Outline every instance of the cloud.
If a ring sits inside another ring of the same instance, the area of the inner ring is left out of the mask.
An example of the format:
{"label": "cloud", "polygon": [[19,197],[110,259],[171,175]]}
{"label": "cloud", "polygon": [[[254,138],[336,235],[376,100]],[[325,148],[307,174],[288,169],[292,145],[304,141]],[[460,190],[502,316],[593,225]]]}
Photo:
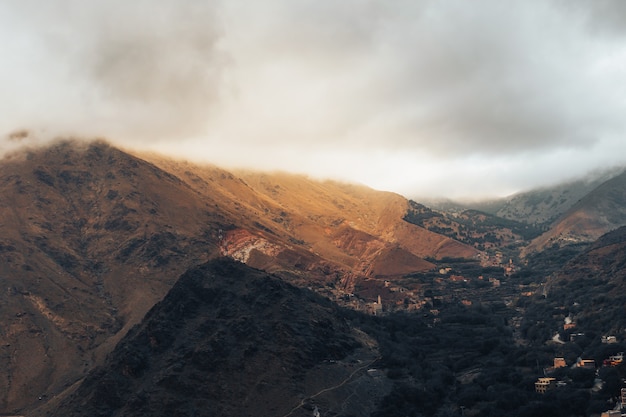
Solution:
{"label": "cloud", "polygon": [[[513,6],[494,1],[483,1],[480,8],[458,2],[397,2],[333,7],[327,2],[280,2],[280,13],[268,17],[254,7],[249,12],[266,22],[235,48],[235,60],[262,71],[247,73],[241,78],[242,97],[248,109],[271,108],[271,113],[260,111],[259,124],[278,129],[272,140],[285,145],[297,137],[316,136],[317,143],[404,149],[419,148],[437,154],[457,154],[478,153],[496,155],[535,149],[539,151],[573,146],[592,147],[605,130],[622,128],[624,124],[615,116],[624,109],[620,96],[613,93],[619,78],[618,72],[599,68],[597,64],[610,55],[623,52],[618,47],[586,37],[584,20],[566,15],[557,3],[530,2]],[[255,45],[262,54],[244,57]]]}
{"label": "cloud", "polygon": [[[131,2],[115,0],[105,2],[62,0],[53,3],[32,0],[2,5],[12,22],[10,38],[21,40],[21,47],[8,51],[9,59],[18,62],[17,67],[4,69],[5,78],[18,78],[25,93],[40,97],[22,105],[24,124],[39,123],[46,128],[82,131],[103,135],[121,135],[142,140],[191,135],[206,131],[206,124],[219,100],[222,73],[228,58],[219,48],[220,30],[213,3],[209,1],[140,0]],[[15,106],[15,100],[3,102],[4,107]],[[14,88],[16,97],[21,92]]]}
{"label": "cloud", "polygon": [[[505,3],[496,0],[464,1],[284,0],[267,0],[262,2],[178,0],[96,1],[61,0],[53,2],[27,0],[0,4],[0,35],[9,40],[0,47],[6,63],[0,70],[4,99],[0,104],[0,133],[26,127],[47,132],[108,136],[129,145],[146,146],[213,162],[305,171],[311,174],[357,180],[388,189],[445,194],[491,190],[493,194],[563,178],[609,163],[626,163],[623,140],[626,87],[622,82],[626,59],[623,1],[600,0],[593,3],[560,0]],[[576,166],[567,163],[566,157],[577,161]]]}

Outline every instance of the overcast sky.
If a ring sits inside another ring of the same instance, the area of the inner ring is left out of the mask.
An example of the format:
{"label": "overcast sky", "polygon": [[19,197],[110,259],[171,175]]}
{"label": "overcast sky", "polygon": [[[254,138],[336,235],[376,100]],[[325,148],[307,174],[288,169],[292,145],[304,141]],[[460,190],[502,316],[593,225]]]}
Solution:
{"label": "overcast sky", "polygon": [[408,197],[433,196],[462,197],[503,195],[580,176],[595,170],[626,163],[626,2],[619,0],[456,1],[384,0],[261,0],[257,1],[159,0],[8,0],[0,2],[0,135],[4,149],[18,143],[6,136],[19,129],[28,128],[38,140],[59,135],[100,136],[125,144],[221,165],[286,170],[359,182],[380,189],[396,191]]}

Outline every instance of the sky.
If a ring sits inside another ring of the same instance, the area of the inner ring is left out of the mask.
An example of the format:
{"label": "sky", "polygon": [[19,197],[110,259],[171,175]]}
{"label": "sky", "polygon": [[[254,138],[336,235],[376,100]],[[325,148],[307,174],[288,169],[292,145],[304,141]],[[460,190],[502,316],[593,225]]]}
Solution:
{"label": "sky", "polygon": [[[490,0],[257,0],[133,0],[7,0],[0,3],[0,149],[7,150],[29,142],[43,142],[59,136],[103,137],[129,148],[154,150],[176,157],[223,166],[287,171],[365,184],[378,189],[398,192],[408,197],[480,198],[510,195],[515,192],[553,184],[626,163],[626,2],[619,0],[536,0],[512,1]],[[25,140],[15,133],[25,129],[31,133]]]}

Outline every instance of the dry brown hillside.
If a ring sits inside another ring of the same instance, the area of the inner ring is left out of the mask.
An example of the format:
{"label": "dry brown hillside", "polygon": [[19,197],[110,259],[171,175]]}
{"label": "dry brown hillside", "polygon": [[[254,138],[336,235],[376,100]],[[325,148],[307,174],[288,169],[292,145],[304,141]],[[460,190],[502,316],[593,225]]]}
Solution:
{"label": "dry brown hillside", "polygon": [[[408,208],[408,200],[397,194],[378,191],[362,186],[331,181],[318,181],[304,176],[281,173],[272,174],[246,171],[241,171],[230,174],[213,167],[203,167],[184,162],[168,160],[153,156],[144,156],[155,164],[179,177],[208,198],[219,195],[231,202],[229,209],[235,216],[245,214],[248,223],[239,222],[233,230],[224,231],[224,251],[253,266],[274,272],[287,272],[298,275],[302,270],[320,272],[324,275],[334,274],[338,267],[345,276],[372,276],[375,271],[378,276],[391,276],[430,269],[432,265],[423,258],[468,257],[476,256],[477,250],[449,238],[408,223],[402,219]],[[391,264],[385,255],[391,252],[398,255]],[[279,249],[270,242],[282,242]]]}
{"label": "dry brown hillside", "polygon": [[139,321],[150,307],[164,296],[179,273],[218,252],[212,225],[221,221],[220,213],[213,210],[185,183],[150,164],[102,143],[84,144],[65,142],[48,148],[22,152],[6,159],[0,164],[0,253],[0,314],[2,318],[0,363],[0,412],[21,407],[42,396],[57,392],[73,382],[102,357],[131,325]]}
{"label": "dry brown hillside", "polygon": [[334,182],[321,182],[298,176],[249,173],[233,173],[211,166],[202,166],[151,156],[133,155],[101,142],[64,141],[44,148],[25,150],[7,157],[0,162],[0,409],[0,413],[16,412],[36,402],[54,397],[72,385],[104,358],[131,326],[139,322],[147,311],[168,292],[180,275],[189,268],[221,255],[228,255],[251,266],[273,272],[296,284],[318,287],[330,284],[349,288],[360,280],[378,276],[391,277],[432,267],[423,257],[473,257],[475,249],[402,221],[408,201],[397,195]]}

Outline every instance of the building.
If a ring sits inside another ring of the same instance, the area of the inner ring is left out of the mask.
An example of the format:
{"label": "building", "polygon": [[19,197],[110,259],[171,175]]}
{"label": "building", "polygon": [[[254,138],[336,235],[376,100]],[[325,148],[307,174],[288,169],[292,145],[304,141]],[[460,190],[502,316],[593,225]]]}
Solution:
{"label": "building", "polygon": [[622,407],[626,407],[626,388],[621,388],[621,398],[620,396]]}
{"label": "building", "polygon": [[604,360],[603,365],[606,366],[612,366],[612,367],[620,365],[623,361],[623,352],[620,352],[619,354],[613,355],[608,358]]}
{"label": "building", "polygon": [[535,389],[537,393],[541,394],[545,394],[547,391],[552,389],[556,387],[556,378],[546,377],[540,377],[535,383]]}
{"label": "building", "polygon": [[617,410],[608,410],[610,411],[606,411],[601,414],[601,417],[621,417],[621,411]]}
{"label": "building", "polygon": [[558,358],[554,358],[554,367],[555,369],[568,366],[566,364],[566,363],[565,359],[561,357],[556,357]]}
{"label": "building", "polygon": [[576,366],[582,368],[586,369],[590,369],[595,370],[595,361],[592,359],[581,359],[577,362]]}

